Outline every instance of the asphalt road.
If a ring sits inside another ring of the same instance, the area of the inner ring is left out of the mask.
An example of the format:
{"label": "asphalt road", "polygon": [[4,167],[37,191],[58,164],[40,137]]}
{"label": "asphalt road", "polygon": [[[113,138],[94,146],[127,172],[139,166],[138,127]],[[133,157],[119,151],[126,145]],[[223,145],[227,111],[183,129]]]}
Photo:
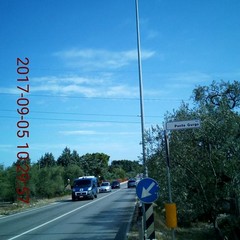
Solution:
{"label": "asphalt road", "polygon": [[0,239],[3,240],[7,239],[30,240],[94,240],[124,240],[133,213],[135,202],[135,189],[127,189],[126,184],[121,186],[121,190],[114,190],[110,193],[102,193],[98,194],[98,198],[93,200],[85,200],[72,202],[71,199],[54,203],[44,207],[32,209],[24,212],[0,218]]}

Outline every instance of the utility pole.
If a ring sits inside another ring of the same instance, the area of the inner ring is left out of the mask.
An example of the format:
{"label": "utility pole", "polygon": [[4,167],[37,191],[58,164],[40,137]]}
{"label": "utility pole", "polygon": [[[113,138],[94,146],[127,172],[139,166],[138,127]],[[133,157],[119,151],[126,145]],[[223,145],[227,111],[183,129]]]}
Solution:
{"label": "utility pole", "polygon": [[[144,113],[143,92],[143,87],[142,74],[141,53],[140,35],[139,18],[138,4],[138,0],[135,0],[136,18],[137,43],[138,61],[139,86],[140,100],[140,104],[141,124],[142,144],[142,152],[143,160],[144,172],[144,176],[142,177],[146,178],[148,177],[148,173],[146,163],[146,149],[144,135]],[[143,234],[141,234],[144,240],[145,239],[155,239],[154,222],[153,206],[152,204],[148,204],[142,203],[142,210],[143,214],[142,225]]]}
{"label": "utility pole", "polygon": [[144,178],[147,177],[146,158],[146,150],[144,136],[144,110],[143,93],[143,89],[142,72],[141,53],[140,35],[139,18],[138,4],[138,0],[135,0],[136,18],[136,23],[137,39],[137,43],[138,61],[138,66],[139,84],[140,103],[141,127],[142,141],[142,154],[143,158],[144,174]]}

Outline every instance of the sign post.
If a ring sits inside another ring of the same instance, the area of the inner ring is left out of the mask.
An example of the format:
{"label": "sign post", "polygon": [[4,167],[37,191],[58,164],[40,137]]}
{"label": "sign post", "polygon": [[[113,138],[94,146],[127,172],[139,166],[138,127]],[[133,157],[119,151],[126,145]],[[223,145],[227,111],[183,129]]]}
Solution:
{"label": "sign post", "polygon": [[166,214],[166,218],[167,226],[171,228],[172,230],[172,240],[176,239],[175,238],[175,233],[174,229],[175,229],[177,225],[176,206],[172,201],[171,185],[170,166],[170,157],[169,142],[167,132],[167,130],[180,130],[198,128],[200,127],[200,120],[196,119],[196,120],[179,121],[167,122],[166,124],[166,128],[164,131],[164,135],[166,151],[167,172],[168,185],[169,199],[169,203],[165,204]]}
{"label": "sign post", "polygon": [[157,181],[151,178],[143,178],[137,185],[136,189],[136,193],[138,197],[143,204],[145,215],[146,215],[145,220],[146,225],[144,231],[145,229],[145,234],[144,232],[145,238],[143,239],[155,239],[154,220],[153,206],[152,203],[158,199],[159,195],[159,189],[160,189],[158,184]]}

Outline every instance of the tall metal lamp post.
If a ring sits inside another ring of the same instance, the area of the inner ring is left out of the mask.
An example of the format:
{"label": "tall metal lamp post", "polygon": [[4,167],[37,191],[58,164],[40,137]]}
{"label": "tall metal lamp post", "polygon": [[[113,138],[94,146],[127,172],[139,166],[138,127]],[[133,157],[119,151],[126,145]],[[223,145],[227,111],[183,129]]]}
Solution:
{"label": "tall metal lamp post", "polygon": [[140,103],[141,124],[142,143],[142,153],[143,159],[144,173],[144,177],[147,177],[146,158],[146,150],[144,136],[144,112],[143,93],[143,88],[142,73],[141,54],[140,35],[139,19],[138,4],[138,0],[135,0],[136,17],[136,21],[137,39],[137,43],[138,61],[138,65],[139,83]]}
{"label": "tall metal lamp post", "polygon": [[[142,144],[142,152],[144,171],[144,178],[148,177],[146,162],[146,151],[144,135],[144,112],[143,93],[143,88],[142,73],[141,54],[140,34],[139,20],[138,1],[139,0],[135,0],[136,18],[136,23],[137,39],[137,43],[138,61],[138,65],[139,83],[140,103],[141,124]],[[142,236],[145,240],[146,234],[146,214],[145,205],[146,204],[142,203],[143,220],[142,222],[143,232]]]}

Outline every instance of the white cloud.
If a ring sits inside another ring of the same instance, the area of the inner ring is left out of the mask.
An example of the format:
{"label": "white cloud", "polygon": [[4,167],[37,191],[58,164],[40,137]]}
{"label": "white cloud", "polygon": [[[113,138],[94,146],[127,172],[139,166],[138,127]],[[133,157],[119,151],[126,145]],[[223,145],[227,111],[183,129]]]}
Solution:
{"label": "white cloud", "polygon": [[125,85],[117,85],[115,86],[110,86],[105,93],[106,96],[109,97],[119,96],[130,97],[138,97],[139,95],[139,91],[137,87],[132,87]]}
{"label": "white cloud", "polygon": [[117,83],[114,82],[114,79],[110,80],[109,76],[103,77],[88,78],[84,77],[74,76],[46,76],[38,78],[33,78],[33,83],[31,87],[31,93],[38,92],[46,92],[56,94],[65,95],[69,96],[70,95],[78,95],[86,97],[134,97],[138,96],[138,88],[133,86]]}
{"label": "white cloud", "polygon": [[[101,97],[120,98],[124,97],[131,98],[139,97],[139,92],[137,84],[131,85],[131,80],[127,83],[123,83],[121,80],[119,81],[120,74],[114,70],[121,68],[137,61],[137,50],[117,51],[113,51],[88,48],[90,49],[71,49],[69,50],[56,52],[54,55],[62,59],[64,64],[73,67],[77,67],[77,69],[81,69],[81,75],[77,74],[73,74],[57,76],[52,76],[32,77],[31,82],[31,93],[44,92],[48,94],[68,95],[75,95],[87,97]],[[142,60],[151,58],[155,55],[155,51],[142,50]],[[125,76],[123,81],[126,82]]]}
{"label": "white cloud", "polygon": [[[102,73],[94,75],[83,76],[75,74],[55,76],[32,77],[31,79],[30,92],[33,94],[37,93],[44,94],[68,96],[98,97],[111,98],[139,98],[139,88],[137,84],[133,85],[128,84],[116,80],[120,77],[113,73]],[[208,74],[199,72],[181,72],[179,73],[174,73],[158,74],[157,78],[166,80],[164,82],[163,90],[155,88],[144,88],[144,95],[150,97],[160,97],[168,98],[168,94],[171,94],[174,89],[194,89],[197,84],[206,85],[214,79],[214,77]],[[0,93],[11,94],[19,94],[18,88],[0,88]],[[124,53],[128,59],[135,58],[134,53],[130,51]]]}
{"label": "white cloud", "polygon": [[105,74],[104,76],[104,80],[102,77],[97,78],[95,77],[84,77],[76,75],[67,75],[61,76],[63,75],[57,76],[49,76],[35,77],[31,78],[31,82],[36,83],[47,83],[52,85],[57,84],[55,85],[64,84],[80,84],[93,85],[105,82],[108,77],[109,79],[109,76]]}
{"label": "white cloud", "polygon": [[10,88],[12,87],[8,88],[2,87],[0,89],[0,93],[7,94],[19,94],[19,89],[16,88],[18,87],[12,88],[14,87]]}
{"label": "white cloud", "polygon": [[67,83],[80,84],[95,84],[96,80],[92,78],[88,78],[82,77],[75,75],[70,75],[68,76],[49,76],[37,77],[39,78],[33,77],[31,80],[31,82],[40,83],[46,82],[46,81],[51,84]]}
{"label": "white cloud", "polygon": [[[73,67],[81,67],[88,70],[93,69],[93,70],[100,69],[118,69],[128,65],[132,62],[137,60],[137,50],[119,51],[113,51],[94,49],[70,49],[72,50],[60,51],[53,54],[58,57],[59,57],[65,61],[66,65]],[[156,52],[147,50],[142,50],[141,54],[142,60],[148,59],[154,56]]]}

